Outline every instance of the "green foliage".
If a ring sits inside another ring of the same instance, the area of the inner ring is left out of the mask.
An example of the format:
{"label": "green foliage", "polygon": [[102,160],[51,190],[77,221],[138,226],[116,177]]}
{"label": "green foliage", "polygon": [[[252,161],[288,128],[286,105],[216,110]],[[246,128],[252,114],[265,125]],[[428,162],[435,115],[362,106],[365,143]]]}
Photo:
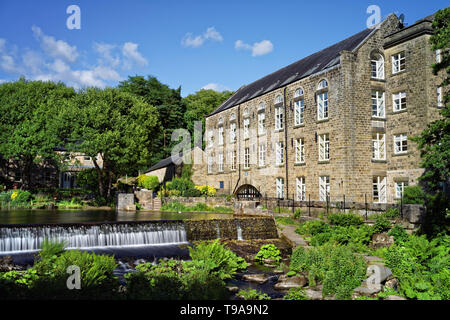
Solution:
{"label": "green foliage", "polygon": [[5,191],[0,193],[0,207],[21,208],[30,206],[30,202],[32,197],[31,193],[27,191],[17,190],[8,190],[10,191]]}
{"label": "green foliage", "polygon": [[400,244],[403,243],[408,240],[409,236],[405,229],[398,225],[395,225],[388,233],[389,236],[393,236],[394,237],[394,241],[396,244]]}
{"label": "green foliage", "polygon": [[308,296],[306,294],[302,288],[291,288],[288,292],[283,298],[283,300],[309,300]]}
{"label": "green foliage", "polygon": [[376,233],[380,233],[388,231],[391,227],[391,223],[386,217],[382,215],[378,215],[373,226],[373,232]]}
{"label": "green foliage", "polygon": [[329,214],[327,218],[330,224],[333,225],[346,227],[351,226],[357,226],[362,224],[364,219],[360,216],[355,214],[349,213],[337,213],[335,214]]}
{"label": "green foliage", "polygon": [[243,258],[239,257],[230,250],[226,248],[216,240],[213,243],[201,242],[194,247],[189,247],[189,251],[192,261],[188,261],[185,263],[189,266],[195,265],[204,267],[210,273],[217,276],[223,280],[232,278],[236,272],[244,270],[248,267],[248,265]]}
{"label": "green foliage", "polygon": [[189,179],[185,178],[173,178],[171,182],[166,184],[166,185],[167,190],[175,190],[179,191],[181,195],[185,195],[183,194],[188,190],[194,189],[195,187],[194,183]]}
{"label": "green foliage", "polygon": [[266,294],[256,290],[257,289],[249,289],[247,290],[240,290],[237,294],[238,296],[242,296],[244,300],[268,300],[272,299]]}
{"label": "green foliage", "polygon": [[312,220],[302,223],[296,230],[296,232],[301,235],[309,235],[313,236],[319,233],[321,233],[329,231],[330,227],[328,224],[321,220]]}
{"label": "green foliage", "polygon": [[419,204],[424,205],[425,203],[425,194],[421,187],[417,185],[415,186],[408,186],[404,188],[403,195],[403,200],[402,200],[404,204]]}
{"label": "green foliage", "polygon": [[293,218],[297,219],[301,217],[302,216],[302,212],[301,209],[296,209],[294,213]]}
{"label": "green foliage", "polygon": [[144,174],[140,175],[137,177],[138,187],[144,188],[150,190],[156,191],[159,187],[160,184],[159,181],[158,177],[154,176],[148,176]]}
{"label": "green foliage", "polygon": [[386,218],[391,219],[395,219],[399,217],[400,215],[399,209],[397,208],[390,208],[383,214]]}
{"label": "green foliage", "polygon": [[347,299],[351,298],[353,289],[360,285],[366,274],[366,265],[364,259],[360,256],[353,254],[351,249],[345,246],[339,246],[331,244],[325,244],[323,246],[306,250],[302,247],[297,247],[293,252],[291,258],[290,269],[297,272],[308,272],[308,277],[309,285],[313,286],[318,282],[323,282],[323,295],[335,294],[338,299]]}
{"label": "green foliage", "polygon": [[264,262],[264,260],[268,259],[276,261],[277,263],[282,259],[281,254],[279,250],[275,245],[271,244],[267,244],[262,246],[255,257],[255,260],[260,262]]}
{"label": "green foliage", "polygon": [[226,213],[230,213],[234,211],[230,208],[221,206],[214,207],[210,207],[205,204],[206,203],[200,202],[197,203],[193,206],[187,206],[177,201],[171,201],[173,202],[166,203],[162,205],[161,209],[162,211],[185,212],[203,212]]}
{"label": "green foliage", "polygon": [[184,191],[183,195],[185,196],[183,197],[202,197],[203,195],[203,193],[199,190],[195,188],[191,188],[193,189],[188,189]]}

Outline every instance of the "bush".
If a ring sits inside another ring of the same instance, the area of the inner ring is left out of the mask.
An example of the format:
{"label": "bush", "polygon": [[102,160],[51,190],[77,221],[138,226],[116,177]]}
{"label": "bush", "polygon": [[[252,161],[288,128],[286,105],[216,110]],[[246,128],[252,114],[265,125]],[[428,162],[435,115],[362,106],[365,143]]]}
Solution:
{"label": "bush", "polygon": [[355,214],[349,213],[340,214],[342,213],[337,213],[335,214],[329,214],[327,218],[330,224],[333,225],[346,227],[351,226],[357,226],[362,224],[364,219],[360,216]]}
{"label": "bush", "polygon": [[327,232],[330,228],[328,224],[321,220],[312,220],[302,223],[295,231],[301,235],[309,235],[313,236],[319,233]]}
{"label": "bush", "polygon": [[374,222],[373,229],[374,233],[381,233],[387,231],[391,228],[391,223],[385,216],[381,215],[380,215],[376,217],[375,224]]}
{"label": "bush", "polygon": [[395,219],[399,217],[400,213],[398,208],[390,208],[383,214],[386,218],[391,219]]}
{"label": "bush", "polygon": [[394,237],[394,241],[396,244],[400,244],[405,242],[408,240],[409,236],[405,229],[398,225],[395,225],[388,233],[389,236],[393,236]]}
{"label": "bush", "polygon": [[419,204],[424,205],[425,203],[425,194],[424,192],[420,186],[416,185],[417,186],[408,186],[404,188],[403,195],[403,203],[406,204]]}
{"label": "bush", "polygon": [[188,189],[184,192],[184,196],[187,197],[199,197],[203,196],[203,193],[199,190],[195,188],[191,189]]}
{"label": "bush", "polygon": [[301,209],[296,209],[294,213],[293,217],[296,219],[300,218],[302,215],[302,213]]}
{"label": "bush", "polygon": [[137,179],[138,184],[138,188],[139,187],[150,190],[156,191],[159,187],[160,183],[158,177],[154,176],[148,176],[144,174],[140,175],[139,175]]}
{"label": "bush", "polygon": [[216,195],[216,189],[214,187],[206,185],[202,185],[204,186],[195,186],[196,189],[202,192],[203,195],[212,197]]}
{"label": "bush", "polygon": [[276,261],[277,263],[282,259],[281,254],[279,250],[275,245],[272,244],[262,245],[259,251],[255,257],[255,260],[260,262],[264,262],[264,260],[269,259]]}
{"label": "bush", "polygon": [[302,288],[291,288],[288,292],[283,298],[283,300],[309,300],[308,296],[307,296]]}
{"label": "bush", "polygon": [[238,295],[243,297],[244,300],[270,300],[270,296],[269,296],[266,294],[256,290],[257,289],[251,289],[247,290],[240,290],[238,293]]}

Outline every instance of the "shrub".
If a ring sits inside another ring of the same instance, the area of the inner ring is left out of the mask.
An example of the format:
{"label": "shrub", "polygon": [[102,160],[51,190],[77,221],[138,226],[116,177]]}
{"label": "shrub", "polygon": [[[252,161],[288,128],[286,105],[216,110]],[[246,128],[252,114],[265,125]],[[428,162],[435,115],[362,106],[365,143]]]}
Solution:
{"label": "shrub", "polygon": [[195,186],[196,189],[202,192],[203,195],[212,197],[216,195],[216,189],[214,187],[206,185],[202,185],[204,186]]}
{"label": "shrub", "polygon": [[256,290],[257,289],[251,289],[247,290],[240,290],[238,293],[238,295],[243,297],[244,300],[270,300],[270,296],[269,296],[266,294]]}
{"label": "shrub", "polygon": [[276,261],[278,263],[281,259],[281,254],[279,250],[275,245],[272,244],[262,245],[259,251],[255,257],[255,260],[260,262],[264,262],[264,260],[269,259]]}
{"label": "shrub", "polygon": [[291,288],[288,292],[283,298],[283,300],[309,300],[308,296],[307,296],[302,288]]}
{"label": "shrub", "polygon": [[311,220],[303,223],[296,229],[296,232],[302,235],[309,235],[313,236],[319,233],[327,232],[330,228],[328,224],[321,220]]}
{"label": "shrub", "polygon": [[144,174],[140,175],[137,177],[138,187],[144,188],[145,189],[152,190],[156,191],[158,188],[160,184],[158,177],[154,176],[148,176]]}
{"label": "shrub", "polygon": [[402,200],[404,204],[419,204],[424,205],[425,203],[425,194],[421,187],[417,185],[415,186],[408,186],[404,188],[403,195],[403,200]]}
{"label": "shrub", "polygon": [[394,242],[397,244],[403,243],[407,241],[409,237],[408,233],[405,230],[405,229],[398,225],[395,225],[387,234],[394,237]]}
{"label": "shrub", "polygon": [[398,208],[390,208],[383,214],[386,218],[390,219],[394,219],[399,217],[400,213]]}
{"label": "shrub", "polygon": [[187,197],[200,197],[204,194],[201,191],[195,188],[191,188],[193,189],[188,189],[184,192],[184,196]]}
{"label": "shrub", "polygon": [[384,216],[383,215],[379,215],[378,217],[377,215],[375,222],[373,226],[373,229],[374,233],[381,233],[389,230],[391,226],[391,222]]}
{"label": "shrub", "polygon": [[302,213],[301,209],[296,209],[294,213],[293,217],[296,219],[300,218],[302,215]]}
{"label": "shrub", "polygon": [[332,237],[332,233],[330,232],[326,232],[324,233],[319,233],[313,236],[310,241],[310,244],[315,247],[320,246],[330,241]]}
{"label": "shrub", "polygon": [[349,226],[357,226],[362,224],[364,219],[360,216],[355,214],[349,213],[340,214],[342,213],[337,213],[335,214],[329,214],[327,218],[330,224],[340,226],[346,227]]}

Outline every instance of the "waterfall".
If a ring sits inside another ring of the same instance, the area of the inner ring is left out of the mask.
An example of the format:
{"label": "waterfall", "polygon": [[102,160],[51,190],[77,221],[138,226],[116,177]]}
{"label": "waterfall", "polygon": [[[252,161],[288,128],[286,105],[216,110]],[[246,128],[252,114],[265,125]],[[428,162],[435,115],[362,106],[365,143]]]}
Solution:
{"label": "waterfall", "polygon": [[0,252],[9,252],[32,251],[40,249],[41,245],[45,238],[55,241],[65,241],[67,249],[80,248],[111,247],[115,246],[118,247],[138,245],[154,245],[167,244],[186,243],[187,239],[184,224],[180,222],[171,223],[163,222],[157,223],[128,223],[112,224],[53,226],[7,227],[0,228]]}
{"label": "waterfall", "polygon": [[221,238],[220,233],[220,229],[218,221],[216,221],[216,227],[217,239],[220,239]]}
{"label": "waterfall", "polygon": [[238,219],[236,219],[236,223],[237,235],[237,240],[241,241],[244,240],[242,234],[242,229],[240,225],[240,223]]}

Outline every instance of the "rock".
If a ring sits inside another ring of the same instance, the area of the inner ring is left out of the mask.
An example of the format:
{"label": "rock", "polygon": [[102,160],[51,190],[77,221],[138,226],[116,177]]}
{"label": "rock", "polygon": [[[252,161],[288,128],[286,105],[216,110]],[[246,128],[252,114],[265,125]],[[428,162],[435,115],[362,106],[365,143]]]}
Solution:
{"label": "rock", "polygon": [[386,233],[382,233],[380,234],[374,234],[372,237],[372,241],[370,245],[374,250],[381,248],[388,247],[394,244],[394,240],[393,236],[390,236]]}
{"label": "rock", "polygon": [[0,272],[8,272],[14,270],[21,270],[22,268],[18,266],[14,265],[13,260],[11,256],[0,257]]}
{"label": "rock", "polygon": [[307,279],[304,275],[300,275],[289,277],[285,275],[283,275],[279,277],[278,282],[274,285],[274,289],[279,290],[288,290],[292,288],[299,288],[304,287],[307,283]]}
{"label": "rock", "polygon": [[322,291],[321,290],[319,291],[311,289],[307,289],[306,288],[305,293],[309,298],[311,300],[321,300],[323,299],[322,295]]}
{"label": "rock", "polygon": [[389,276],[384,285],[386,288],[397,291],[399,286],[399,282],[398,279],[393,276]]}
{"label": "rock", "polygon": [[385,265],[383,262],[373,262],[368,266],[367,270],[367,274],[370,278],[366,279],[367,284],[369,282],[376,285],[380,284],[386,281],[389,277],[393,275],[391,270],[387,267]]}
{"label": "rock", "polygon": [[269,278],[268,275],[264,274],[244,274],[242,278],[247,281],[251,282],[255,282],[261,284],[262,284],[268,281]]}
{"label": "rock", "polygon": [[276,269],[272,271],[274,272],[272,273],[277,274],[282,274],[285,272],[282,270]]}
{"label": "rock", "polygon": [[240,289],[236,286],[227,286],[226,289],[231,293],[237,293],[239,290]]}
{"label": "rock", "polygon": [[406,298],[399,296],[394,295],[390,295],[388,296],[383,300],[407,300]]}
{"label": "rock", "polygon": [[371,297],[375,295],[376,293],[380,292],[382,288],[381,285],[377,284],[379,285],[363,285],[359,287],[355,288],[353,292],[356,297],[360,296]]}

